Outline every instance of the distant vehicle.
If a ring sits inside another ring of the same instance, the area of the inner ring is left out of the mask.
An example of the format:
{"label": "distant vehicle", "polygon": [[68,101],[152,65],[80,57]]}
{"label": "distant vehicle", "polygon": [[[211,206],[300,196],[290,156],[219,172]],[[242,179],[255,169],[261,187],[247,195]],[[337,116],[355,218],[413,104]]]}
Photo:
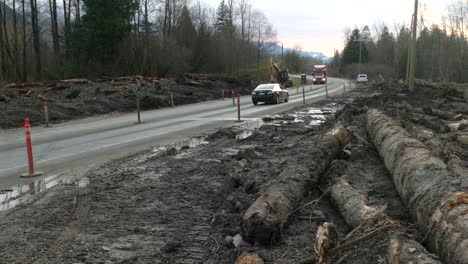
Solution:
{"label": "distant vehicle", "polygon": [[290,77],[289,78],[289,74],[288,70],[282,70],[280,66],[271,59],[270,58],[271,70],[271,82],[280,84],[285,87],[292,87],[293,83]]}
{"label": "distant vehicle", "polygon": [[260,84],[252,93],[252,101],[254,105],[256,105],[260,102],[278,104],[281,102],[288,102],[289,100],[289,95],[287,89],[286,89],[280,84]]}
{"label": "distant vehicle", "polygon": [[305,74],[301,74],[301,84],[307,84],[307,75]]}
{"label": "distant vehicle", "polygon": [[367,74],[359,74],[357,78],[357,82],[360,83],[366,83],[368,82],[368,78]]}
{"label": "distant vehicle", "polygon": [[315,65],[314,68],[313,76],[313,80],[314,84],[327,84],[328,81],[327,70],[325,65]]}

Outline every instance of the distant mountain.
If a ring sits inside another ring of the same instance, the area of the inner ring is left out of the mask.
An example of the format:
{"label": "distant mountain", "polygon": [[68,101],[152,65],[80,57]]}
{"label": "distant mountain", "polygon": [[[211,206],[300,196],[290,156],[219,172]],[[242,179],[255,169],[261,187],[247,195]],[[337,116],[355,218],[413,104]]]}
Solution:
{"label": "distant mountain", "polygon": [[[303,56],[307,57],[311,57],[315,59],[321,60],[328,61],[331,59],[321,52],[307,51],[300,51],[300,54]],[[280,45],[274,44],[271,47],[271,52],[275,55],[281,55],[282,49],[282,48]],[[294,49],[284,47],[284,52],[291,51]]]}

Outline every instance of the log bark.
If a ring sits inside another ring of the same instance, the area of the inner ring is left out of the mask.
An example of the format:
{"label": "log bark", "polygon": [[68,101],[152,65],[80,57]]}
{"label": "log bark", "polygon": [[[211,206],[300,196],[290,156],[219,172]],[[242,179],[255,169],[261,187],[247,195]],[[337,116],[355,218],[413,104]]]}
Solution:
{"label": "log bark", "polygon": [[387,260],[389,264],[402,264],[406,263],[423,264],[443,264],[437,258],[428,252],[423,246],[413,239],[409,238],[403,234],[397,234],[392,236],[389,246],[387,254]]}
{"label": "log bark", "polygon": [[315,147],[310,150],[316,158],[307,164],[300,164],[301,158],[297,158],[297,164],[291,164],[282,172],[278,178],[248,209],[243,216],[243,227],[247,237],[250,240],[255,240],[265,244],[271,243],[280,237],[281,231],[288,222],[288,218],[307,194],[313,183],[317,183],[320,177],[326,170],[331,162],[339,153],[343,146],[349,142],[351,132],[345,128],[341,127],[328,132],[322,139],[319,147]]}
{"label": "log bark", "polygon": [[450,129],[447,124],[446,124],[437,117],[413,113],[408,113],[408,119],[415,123],[431,129],[439,133],[445,133],[450,132]]}
{"label": "log bark", "polygon": [[433,156],[428,148],[421,142],[411,137],[406,130],[395,124],[393,120],[378,110],[372,109],[367,112],[367,130],[369,135],[384,161],[387,168],[393,176],[394,184],[402,199],[406,204],[412,217],[417,223],[422,232],[426,234],[429,248],[440,256],[448,263],[459,264],[468,263],[468,221],[465,214],[468,209],[468,191],[463,187],[461,177],[456,177],[453,172],[449,171],[443,161]]}
{"label": "log bark", "polygon": [[432,115],[444,120],[451,121],[458,121],[463,119],[463,115],[456,113],[448,111],[440,110],[432,108],[425,108],[424,111],[427,115]]}
{"label": "log bark", "polygon": [[351,186],[346,180],[340,179],[339,182],[332,186],[330,191],[331,197],[332,202],[338,209],[340,213],[345,219],[345,220],[351,227],[355,228],[362,224],[378,218],[383,218],[384,216],[380,209],[368,205],[370,204],[366,196]]}
{"label": "log bark", "polygon": [[[360,191],[351,186],[345,179],[341,178],[331,189],[330,193],[332,201],[339,210],[340,213],[351,227],[356,228],[359,226],[367,226],[368,229],[382,221],[390,223],[395,222],[380,209],[373,206],[365,195]],[[406,236],[404,228],[399,225],[392,225],[382,231],[388,236],[390,241],[387,257],[389,264],[409,263],[440,264],[442,263],[429,253],[423,246],[413,239]]]}

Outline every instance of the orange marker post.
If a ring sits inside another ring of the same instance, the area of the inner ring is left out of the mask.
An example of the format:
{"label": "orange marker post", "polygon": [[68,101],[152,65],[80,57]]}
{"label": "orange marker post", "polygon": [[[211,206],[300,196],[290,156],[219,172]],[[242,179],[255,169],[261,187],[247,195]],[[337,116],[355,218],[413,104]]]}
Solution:
{"label": "orange marker post", "polygon": [[238,120],[240,123],[241,119],[241,114],[240,99],[240,94],[238,94],[237,97],[238,115]]}
{"label": "orange marker post", "polygon": [[42,175],[42,173],[40,172],[35,172],[34,167],[33,155],[32,148],[32,143],[31,134],[30,123],[28,118],[24,118],[24,124],[26,140],[26,144],[28,159],[28,164],[29,172],[30,173],[21,175],[21,177],[34,177]]}
{"label": "orange marker post", "polygon": [[46,127],[49,127],[50,126],[49,121],[49,115],[48,106],[48,102],[44,102],[44,111],[45,117]]}

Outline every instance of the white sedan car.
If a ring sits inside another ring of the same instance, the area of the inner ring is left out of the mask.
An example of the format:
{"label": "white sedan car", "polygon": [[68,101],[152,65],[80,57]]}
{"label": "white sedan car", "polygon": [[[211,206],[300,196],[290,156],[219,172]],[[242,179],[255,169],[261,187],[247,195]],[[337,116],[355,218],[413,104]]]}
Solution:
{"label": "white sedan car", "polygon": [[359,74],[357,78],[357,82],[360,83],[366,83],[368,82],[368,78],[367,74]]}

